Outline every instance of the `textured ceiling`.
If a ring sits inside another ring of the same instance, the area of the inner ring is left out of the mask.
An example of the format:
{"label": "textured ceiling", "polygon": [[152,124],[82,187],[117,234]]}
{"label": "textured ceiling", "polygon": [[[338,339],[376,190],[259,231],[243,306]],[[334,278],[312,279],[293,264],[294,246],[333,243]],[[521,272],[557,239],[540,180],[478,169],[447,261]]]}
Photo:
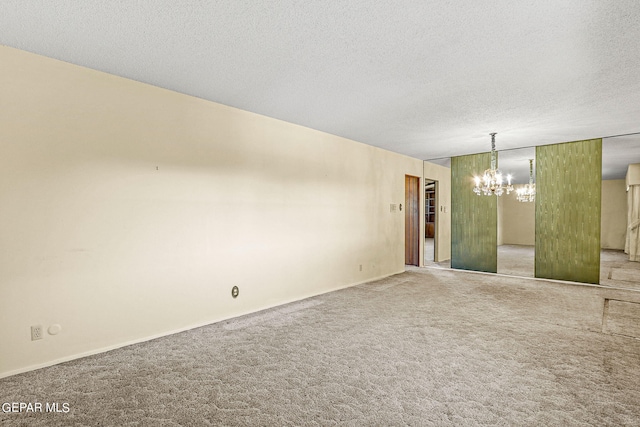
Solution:
{"label": "textured ceiling", "polygon": [[[293,0],[148,1],[4,0],[0,4],[0,44],[10,46],[295,123],[422,159],[429,159],[486,151],[490,148],[489,132],[497,132],[498,150],[640,132],[640,0],[433,1]],[[612,177],[620,177],[620,163],[640,162],[640,135],[604,140],[605,149],[619,159]],[[615,149],[621,144],[625,155]]]}

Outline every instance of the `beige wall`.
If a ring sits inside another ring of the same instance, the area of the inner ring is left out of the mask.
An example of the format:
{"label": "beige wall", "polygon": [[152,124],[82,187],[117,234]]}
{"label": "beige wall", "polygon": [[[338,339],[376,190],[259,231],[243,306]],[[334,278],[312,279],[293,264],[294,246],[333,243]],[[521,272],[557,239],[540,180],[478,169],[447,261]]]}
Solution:
{"label": "beige wall", "polygon": [[[0,47],[0,240],[0,344],[0,377],[186,329],[404,271],[404,212],[391,212],[390,204],[404,203],[404,175],[422,176],[422,161],[284,122],[5,47]],[[62,332],[31,342],[30,326],[61,324]],[[233,285],[240,286],[240,296],[234,300],[230,294]]]}
{"label": "beige wall", "polygon": [[[535,245],[535,202],[531,203],[517,202],[515,192],[510,193],[512,194],[502,196],[498,198],[498,245],[506,244],[517,245]],[[522,187],[519,185],[514,185],[515,189]]]}
{"label": "beige wall", "polygon": [[[515,196],[511,195],[499,197],[498,208],[498,244],[535,245],[535,203],[521,203],[516,201]],[[603,249],[624,249],[626,228],[626,193],[625,180],[604,180],[602,184],[601,245]]]}
{"label": "beige wall", "polygon": [[601,247],[607,249],[615,249],[624,250],[627,226],[627,197],[625,179],[618,180],[608,180],[602,182],[602,197],[601,220]]}
{"label": "beige wall", "polygon": [[437,219],[435,257],[436,262],[444,261],[451,258],[451,213],[450,209],[451,193],[451,172],[450,168],[431,163],[424,161],[424,179],[437,181],[436,205],[438,209],[436,216]]}

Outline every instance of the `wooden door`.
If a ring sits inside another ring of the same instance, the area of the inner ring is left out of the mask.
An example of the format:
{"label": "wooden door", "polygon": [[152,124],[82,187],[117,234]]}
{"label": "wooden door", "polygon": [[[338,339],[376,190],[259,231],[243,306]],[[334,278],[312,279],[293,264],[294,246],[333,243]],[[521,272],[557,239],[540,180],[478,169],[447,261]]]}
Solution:
{"label": "wooden door", "polygon": [[419,266],[419,241],[420,237],[419,228],[419,223],[420,213],[419,206],[419,177],[415,177],[406,175],[405,178],[405,264]]}

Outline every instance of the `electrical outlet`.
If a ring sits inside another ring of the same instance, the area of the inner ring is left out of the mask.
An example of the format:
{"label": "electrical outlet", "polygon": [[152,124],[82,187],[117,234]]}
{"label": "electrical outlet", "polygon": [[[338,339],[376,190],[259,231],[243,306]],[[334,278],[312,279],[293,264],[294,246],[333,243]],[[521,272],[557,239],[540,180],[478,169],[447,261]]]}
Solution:
{"label": "electrical outlet", "polygon": [[359,267],[359,271],[362,271],[362,264],[360,264]]}
{"label": "electrical outlet", "polygon": [[32,341],[39,340],[43,338],[43,329],[41,325],[34,325],[36,326],[31,326],[31,339]]}

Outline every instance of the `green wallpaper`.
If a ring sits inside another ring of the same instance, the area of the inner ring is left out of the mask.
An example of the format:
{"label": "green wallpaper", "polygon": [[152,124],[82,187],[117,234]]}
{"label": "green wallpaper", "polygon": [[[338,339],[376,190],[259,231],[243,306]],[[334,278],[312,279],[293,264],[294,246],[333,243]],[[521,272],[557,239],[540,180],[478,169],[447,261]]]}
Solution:
{"label": "green wallpaper", "polygon": [[602,152],[602,139],[589,140],[536,147],[536,165],[535,260],[535,277],[591,283],[599,283],[600,260]]}
{"label": "green wallpaper", "polygon": [[473,180],[473,175],[481,175],[490,165],[490,153],[453,157],[451,161],[451,224],[451,268],[491,272],[497,272],[497,196],[477,196],[472,190],[474,185]]}

